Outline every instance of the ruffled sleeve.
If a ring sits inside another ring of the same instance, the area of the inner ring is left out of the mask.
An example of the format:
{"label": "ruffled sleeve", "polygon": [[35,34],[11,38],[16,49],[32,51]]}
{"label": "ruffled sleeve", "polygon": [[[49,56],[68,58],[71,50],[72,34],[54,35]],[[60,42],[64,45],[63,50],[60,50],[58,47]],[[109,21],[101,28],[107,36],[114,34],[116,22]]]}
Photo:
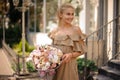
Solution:
{"label": "ruffled sleeve", "polygon": [[[65,53],[70,52],[68,51],[73,52],[79,52],[83,53],[87,51],[86,45],[83,39],[83,36],[73,35],[68,35],[64,36],[54,36],[53,43],[53,45],[57,46],[57,48],[59,48]],[[84,39],[85,39],[85,38],[84,37]]]}
{"label": "ruffled sleeve", "polygon": [[70,36],[71,40],[72,38],[73,44],[73,51],[78,52],[82,52],[83,53],[87,52],[87,49],[84,39],[85,41],[86,35],[82,34],[80,35],[78,35]]}

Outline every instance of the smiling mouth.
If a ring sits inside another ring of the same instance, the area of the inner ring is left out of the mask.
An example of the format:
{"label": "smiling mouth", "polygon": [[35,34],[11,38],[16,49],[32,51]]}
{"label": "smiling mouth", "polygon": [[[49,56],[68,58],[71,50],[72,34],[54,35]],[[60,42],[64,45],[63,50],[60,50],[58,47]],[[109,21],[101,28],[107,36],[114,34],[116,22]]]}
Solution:
{"label": "smiling mouth", "polygon": [[68,19],[68,21],[72,21],[74,19]]}

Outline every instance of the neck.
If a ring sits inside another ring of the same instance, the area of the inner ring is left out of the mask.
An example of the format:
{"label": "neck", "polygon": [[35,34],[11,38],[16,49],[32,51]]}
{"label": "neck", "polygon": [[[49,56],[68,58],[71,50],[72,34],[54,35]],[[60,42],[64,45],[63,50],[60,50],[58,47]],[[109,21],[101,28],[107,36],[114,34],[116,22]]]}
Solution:
{"label": "neck", "polygon": [[59,25],[59,27],[71,27],[73,25],[68,23],[62,22],[60,22]]}

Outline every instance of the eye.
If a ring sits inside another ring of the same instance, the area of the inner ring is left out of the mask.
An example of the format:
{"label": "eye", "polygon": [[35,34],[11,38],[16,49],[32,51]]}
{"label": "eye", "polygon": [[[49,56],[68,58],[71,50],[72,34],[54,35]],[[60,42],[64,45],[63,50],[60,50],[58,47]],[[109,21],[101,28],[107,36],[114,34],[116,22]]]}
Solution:
{"label": "eye", "polygon": [[74,15],[74,13],[71,14]]}
{"label": "eye", "polygon": [[70,15],[70,13],[67,13],[67,15]]}
{"label": "eye", "polygon": [[74,13],[67,13],[67,15],[74,15]]}

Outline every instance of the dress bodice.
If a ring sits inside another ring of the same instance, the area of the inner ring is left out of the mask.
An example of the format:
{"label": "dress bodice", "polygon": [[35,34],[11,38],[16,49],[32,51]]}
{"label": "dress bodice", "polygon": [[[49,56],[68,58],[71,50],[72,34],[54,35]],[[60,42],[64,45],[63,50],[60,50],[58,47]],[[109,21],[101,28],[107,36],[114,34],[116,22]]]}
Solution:
{"label": "dress bodice", "polygon": [[57,48],[61,49],[63,52],[64,53],[68,53],[77,51],[78,52],[86,52],[86,46],[84,42],[84,40],[86,36],[83,34],[79,34],[75,31],[69,34],[62,34],[58,33],[58,29],[56,32],[51,32],[49,35],[49,37],[53,40],[52,45]]}

